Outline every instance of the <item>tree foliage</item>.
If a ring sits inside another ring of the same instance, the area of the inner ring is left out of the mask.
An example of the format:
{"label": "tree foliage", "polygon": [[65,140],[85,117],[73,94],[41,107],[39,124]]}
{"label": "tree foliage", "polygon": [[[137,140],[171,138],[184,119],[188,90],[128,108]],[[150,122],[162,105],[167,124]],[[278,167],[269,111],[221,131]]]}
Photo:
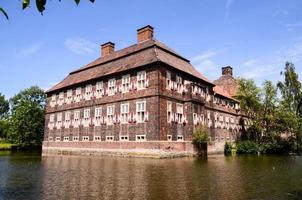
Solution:
{"label": "tree foliage", "polygon": [[9,109],[9,103],[5,98],[5,96],[0,93],[0,120],[6,117],[8,113]]}
{"label": "tree foliage", "polygon": [[[43,16],[43,13],[45,9],[47,1],[48,0],[35,0],[36,8]],[[29,0],[22,0],[22,8],[23,10],[29,7],[30,7],[30,6],[32,2]],[[0,13],[1,13],[7,18],[5,19],[9,19],[8,15],[5,10],[1,7],[0,8]],[[75,0],[73,1],[77,4],[75,5],[79,5],[80,1],[81,0]],[[93,3],[96,1],[94,0],[88,0]],[[58,0],[60,1],[62,0]]]}
{"label": "tree foliage", "polygon": [[10,141],[21,146],[36,146],[41,145],[44,130],[45,110],[44,112],[46,101],[46,97],[43,90],[36,86],[34,86],[27,89],[21,91],[10,99],[11,109],[11,115],[9,119],[9,123],[10,125],[8,137]]}

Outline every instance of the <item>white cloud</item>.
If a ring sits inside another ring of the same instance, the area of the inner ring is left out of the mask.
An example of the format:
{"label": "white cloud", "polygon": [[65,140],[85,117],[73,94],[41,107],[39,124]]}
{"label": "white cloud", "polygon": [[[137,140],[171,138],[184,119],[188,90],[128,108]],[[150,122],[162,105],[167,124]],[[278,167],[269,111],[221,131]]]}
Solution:
{"label": "white cloud", "polygon": [[285,24],[285,26],[288,32],[289,31],[293,31],[297,28],[302,27],[302,22],[299,22],[295,23],[291,23]]}
{"label": "white cloud", "polygon": [[246,61],[243,63],[243,66],[248,67],[255,65],[257,61],[255,59],[251,59]]}
{"label": "white cloud", "polygon": [[206,59],[208,59],[217,55],[217,52],[212,51],[208,51],[206,52],[205,52],[192,58],[191,60],[194,62],[202,61]]}
{"label": "white cloud", "polygon": [[225,7],[225,17],[228,18],[230,13],[231,7],[234,2],[234,0],[226,0]]}
{"label": "white cloud", "polygon": [[95,53],[95,49],[97,48],[97,45],[85,39],[81,38],[68,38],[70,39],[66,39],[64,43],[66,48],[67,48],[73,52],[77,54],[82,54],[80,55],[87,54],[91,54]]}
{"label": "white cloud", "polygon": [[19,58],[24,58],[36,53],[37,52],[41,49],[42,45],[42,43],[40,42],[36,42],[38,43],[35,43],[23,48],[16,53],[16,57]]}
{"label": "white cloud", "polygon": [[274,63],[276,64],[267,64],[253,65],[252,64],[248,70],[241,74],[241,77],[245,78],[260,79],[261,79],[268,76],[280,73],[281,69],[280,68],[281,65],[278,63]]}

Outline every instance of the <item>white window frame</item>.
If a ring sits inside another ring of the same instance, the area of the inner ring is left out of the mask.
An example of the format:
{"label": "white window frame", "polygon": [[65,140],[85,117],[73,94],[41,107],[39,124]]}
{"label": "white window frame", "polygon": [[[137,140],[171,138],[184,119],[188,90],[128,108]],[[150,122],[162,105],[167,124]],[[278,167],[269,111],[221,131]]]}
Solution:
{"label": "white window frame", "polygon": [[65,136],[63,140],[65,142],[69,142],[70,139],[69,136]]}
{"label": "white window frame", "polygon": [[109,142],[113,142],[114,140],[114,136],[110,135],[112,136],[106,136],[106,141]]}
{"label": "white window frame", "polygon": [[123,76],[122,77],[122,87],[121,85],[122,89],[122,93],[130,92],[129,91],[130,83],[131,81],[130,74],[128,74]]}
{"label": "white window frame", "polygon": [[85,88],[85,100],[90,100],[92,95],[92,85],[90,84],[88,85],[86,85]]}
{"label": "white window frame", "polygon": [[177,141],[184,141],[184,136],[182,135],[177,135]]}
{"label": "white window frame", "polygon": [[101,141],[101,136],[99,136],[95,135],[94,137],[94,141]]}
{"label": "white window frame", "polygon": [[172,117],[172,102],[171,101],[167,101],[167,122],[170,123],[171,123],[172,119],[171,121]]}
{"label": "white window frame", "polygon": [[141,71],[137,72],[137,90],[145,89],[146,77],[146,71]]}
{"label": "white window frame", "polygon": [[72,102],[72,89],[68,89],[70,90],[67,90],[67,94],[66,103],[69,104]]}
{"label": "white window frame", "polygon": [[83,88],[80,87],[76,88],[76,99],[75,97],[76,101],[76,102],[80,102],[82,98],[82,89]]}
{"label": "white window frame", "polygon": [[193,113],[193,124],[196,125],[198,124],[198,114],[197,113]]}
{"label": "white window frame", "polygon": [[168,134],[170,135],[167,135],[167,141],[172,141],[173,138],[172,135]]}
{"label": "white window frame", "polygon": [[89,136],[82,136],[82,140],[80,141],[85,142],[89,142]]}
{"label": "white window frame", "polygon": [[112,125],[114,120],[115,109],[115,105],[108,105],[107,108],[107,123],[108,125]]}
{"label": "white window frame", "polygon": [[53,137],[48,137],[48,141],[53,141]]}
{"label": "white window frame", "polygon": [[96,98],[101,98],[103,94],[103,87],[104,89],[103,81],[100,81],[96,83]]}
{"label": "white window frame", "polygon": [[60,92],[59,94],[58,105],[63,105],[64,101],[64,92]]}
{"label": "white window frame", "polygon": [[136,140],[137,142],[141,142],[146,141],[146,135],[136,135]]}
{"label": "white window frame", "polygon": [[[146,108],[146,101],[140,101],[136,102],[136,117],[137,123],[143,123],[145,122]],[[142,104],[143,106],[140,105]]]}
{"label": "white window frame", "polygon": [[102,116],[102,107],[96,107],[95,110],[95,118],[96,120],[100,120]]}
{"label": "white window frame", "polygon": [[120,141],[129,141],[129,135],[120,135],[119,138]]}
{"label": "white window frame", "polygon": [[50,114],[49,121],[49,123],[54,123],[55,121],[55,115],[54,114]]}
{"label": "white window frame", "polygon": [[167,70],[166,73],[166,89],[171,89],[170,86],[172,80],[171,76],[172,78],[171,73],[171,72]]}
{"label": "white window frame", "polygon": [[78,142],[79,140],[79,136],[73,136],[72,142],[73,141],[74,142]]}
{"label": "white window frame", "polygon": [[84,109],[84,120],[87,121],[90,119],[90,109]]}
{"label": "white window frame", "polygon": [[55,139],[56,142],[61,141],[61,137],[56,137],[56,141]]}
{"label": "white window frame", "polygon": [[116,80],[115,78],[111,78],[113,79],[109,79],[108,82],[108,96],[111,96],[115,94]]}
{"label": "white window frame", "polygon": [[69,123],[71,119],[71,113],[72,112],[68,111],[66,112],[65,113],[65,120],[64,118],[65,123]]}
{"label": "white window frame", "polygon": [[128,123],[129,109],[129,103],[122,103],[121,106],[121,122],[122,124],[126,124]]}
{"label": "white window frame", "polygon": [[[177,119],[176,119],[178,123],[182,123],[182,122],[184,115],[184,105],[180,103],[176,103],[176,113]],[[181,110],[180,108],[181,106]]]}

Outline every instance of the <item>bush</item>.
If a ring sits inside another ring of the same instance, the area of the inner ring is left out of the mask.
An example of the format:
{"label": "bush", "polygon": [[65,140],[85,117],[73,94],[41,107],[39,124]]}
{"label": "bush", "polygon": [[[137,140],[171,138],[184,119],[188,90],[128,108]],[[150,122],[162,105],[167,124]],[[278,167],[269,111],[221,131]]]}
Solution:
{"label": "bush", "polygon": [[197,126],[194,131],[193,133],[193,137],[192,140],[193,144],[203,144],[208,142],[209,140],[208,131],[206,127],[202,126]]}
{"label": "bush", "polygon": [[236,152],[236,148],[232,143],[226,142],[224,148],[224,154],[227,155],[235,154]]}
{"label": "bush", "polygon": [[260,151],[259,146],[256,142],[250,141],[246,140],[248,141],[242,141],[237,143],[237,153],[240,154],[258,154]]}

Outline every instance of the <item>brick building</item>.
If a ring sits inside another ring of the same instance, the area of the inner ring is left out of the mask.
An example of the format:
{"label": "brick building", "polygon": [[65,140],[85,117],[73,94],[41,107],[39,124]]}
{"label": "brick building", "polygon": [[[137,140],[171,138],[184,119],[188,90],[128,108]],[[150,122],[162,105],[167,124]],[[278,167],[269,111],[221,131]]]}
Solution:
{"label": "brick building", "polygon": [[[214,84],[195,69],[188,60],[157,40],[153,38],[153,27],[147,26],[137,30],[137,43],[129,47],[116,51],[111,41],[101,45],[101,54],[99,58],[83,67],[70,73],[66,78],[46,92],[48,100],[46,111],[46,117],[43,147],[43,153],[68,151],[87,152],[144,152],[193,153],[193,148],[191,143],[193,130],[197,125],[201,124],[208,127],[213,145],[211,148],[215,151],[226,141],[234,141],[242,129],[239,123],[241,115],[238,102],[223,88]],[[228,68],[229,72],[233,70]]]}

